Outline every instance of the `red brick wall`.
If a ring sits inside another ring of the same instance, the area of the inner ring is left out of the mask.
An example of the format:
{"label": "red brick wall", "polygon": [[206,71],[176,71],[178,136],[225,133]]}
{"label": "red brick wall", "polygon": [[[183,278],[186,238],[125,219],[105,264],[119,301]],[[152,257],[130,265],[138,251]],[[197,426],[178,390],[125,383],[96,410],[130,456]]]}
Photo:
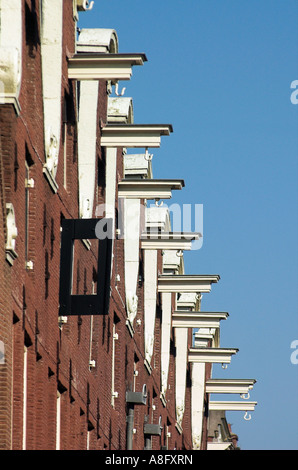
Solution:
{"label": "red brick wall", "polygon": [[[23,421],[24,345],[28,350],[26,437],[26,449],[41,450],[56,449],[56,416],[57,390],[61,395],[61,449],[86,449],[89,431],[89,449],[126,449],[126,390],[132,389],[135,357],[138,357],[138,375],[136,379],[136,390],[141,391],[143,384],[147,384],[148,396],[147,406],[135,406],[133,449],[143,449],[145,444],[143,430],[145,416],[149,416],[149,422],[156,423],[161,415],[163,427],[162,437],[152,437],[152,449],[159,449],[165,442],[165,428],[169,425],[171,433],[169,448],[191,448],[190,382],[186,388],[186,405],[182,436],[175,427],[175,374],[174,335],[172,341],[167,402],[165,408],[160,399],[160,347],[162,320],[161,307],[158,299],[155,329],[155,347],[152,361],[153,369],[150,375],[144,365],[143,285],[138,286],[139,301],[137,319],[141,319],[141,325],[135,324],[135,331],[132,338],[126,325],[124,281],[124,246],[121,238],[114,241],[114,262],[111,283],[110,311],[108,316],[94,316],[92,326],[90,316],[72,316],[60,329],[58,325],[58,312],[61,217],[78,219],[78,181],[76,115],[67,124],[67,187],[64,187],[63,134],[61,140],[57,177],[58,191],[54,194],[43,174],[44,153],[43,128],[42,80],[41,73],[39,0],[24,0],[24,18],[31,29],[24,28],[22,85],[20,95],[21,114],[17,116],[12,105],[0,105],[0,164],[1,178],[0,257],[0,338],[5,344],[5,365],[0,365],[0,449],[22,449],[23,435]],[[97,241],[92,239],[90,251],[80,240],[75,243],[74,273],[74,293],[91,293],[93,273],[97,268]],[[72,0],[64,2],[62,96],[67,95],[75,111],[76,83],[67,80],[67,57],[74,52],[75,25],[72,13]],[[107,98],[105,82],[99,82],[97,164],[98,174],[95,205],[105,202],[105,156],[100,144],[101,126],[106,122]],[[5,202],[13,203],[18,231],[16,250],[18,257],[10,267],[5,260]],[[32,271],[25,270],[25,158],[30,162],[30,175],[34,180],[34,187],[29,190],[29,247],[28,258],[35,264]],[[115,342],[115,391],[119,392],[113,409],[111,405],[113,329],[114,318],[118,319],[115,327],[119,338]],[[117,182],[123,178],[122,152],[119,148],[117,159]],[[95,368],[89,369],[90,346],[92,358],[96,363]],[[158,269],[162,273],[162,258],[159,252]],[[31,24],[39,26],[34,33]],[[120,281],[116,281],[116,275],[120,275]]]}
{"label": "red brick wall", "polygon": [[[0,363],[0,450],[10,449],[11,445],[10,441],[11,427],[11,409],[10,405],[12,388],[12,363],[13,359],[12,352],[12,316],[9,303],[11,280],[9,266],[5,260],[5,247],[7,234],[6,229],[6,203],[3,156],[8,150],[6,146],[2,146],[2,137],[9,129],[0,119],[0,205],[1,209],[0,216],[0,254],[1,258],[0,269],[0,282],[1,286],[0,301],[0,340],[4,350],[4,357]],[[6,107],[2,106],[7,119],[10,115],[10,107]]]}

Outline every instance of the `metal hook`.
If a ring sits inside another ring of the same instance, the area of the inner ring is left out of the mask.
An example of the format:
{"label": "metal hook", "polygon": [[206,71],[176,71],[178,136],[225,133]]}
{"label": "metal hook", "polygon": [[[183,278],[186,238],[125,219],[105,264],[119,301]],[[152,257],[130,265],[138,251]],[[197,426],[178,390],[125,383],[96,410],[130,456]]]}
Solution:
{"label": "metal hook", "polygon": [[227,367],[227,364],[222,364],[222,369],[227,369],[228,365]]}
{"label": "metal hook", "polygon": [[249,416],[247,411],[246,410],[244,417],[244,419],[248,421],[251,420],[251,416],[249,413]]}
{"label": "metal hook", "polygon": [[162,201],[159,199],[155,199],[155,204],[157,207],[161,207],[163,205],[163,201]]}
{"label": "metal hook", "polygon": [[145,157],[144,157],[146,161],[151,161],[153,157],[152,153],[151,155],[150,153],[149,155],[148,148],[146,148],[145,153]]}
{"label": "metal hook", "polygon": [[181,250],[177,250],[176,255],[178,257],[182,257],[183,255],[183,251]]}
{"label": "metal hook", "polygon": [[249,399],[250,397],[249,391],[247,394],[243,393],[245,394],[240,394],[240,397],[243,399]]}
{"label": "metal hook", "polygon": [[125,86],[122,90],[120,94],[118,91],[119,84],[118,81],[115,85],[115,94],[118,96],[123,96],[126,89]]}
{"label": "metal hook", "polygon": [[83,9],[80,11],[89,11],[93,8],[94,2],[94,0],[93,0],[89,2],[89,0],[80,0],[78,3],[78,10],[79,8]]}
{"label": "metal hook", "polygon": [[88,10],[88,11],[92,9],[94,4],[94,1],[91,1],[89,4],[89,0],[86,2],[86,10]]}

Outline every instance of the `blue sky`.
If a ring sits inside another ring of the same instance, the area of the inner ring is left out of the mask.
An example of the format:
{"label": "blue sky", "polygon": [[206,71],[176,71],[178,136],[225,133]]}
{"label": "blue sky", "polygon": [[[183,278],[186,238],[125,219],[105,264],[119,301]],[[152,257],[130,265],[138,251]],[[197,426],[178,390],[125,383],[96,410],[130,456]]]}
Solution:
{"label": "blue sky", "polygon": [[[250,421],[244,421],[242,412],[227,412],[228,420],[239,437],[239,444],[242,449],[298,449],[298,365],[291,363],[291,342],[298,339],[298,313],[297,309],[298,273],[297,227],[298,223],[298,132],[298,106],[291,102],[291,83],[298,78],[297,54],[298,50],[298,2],[293,0],[168,0],[144,2],[137,0],[96,0],[92,11],[80,14],[79,27],[113,28],[118,32],[119,52],[145,52],[149,61],[142,67],[134,67],[132,81],[119,83],[126,88],[125,96],[133,96],[135,124],[172,123],[174,130],[170,137],[163,137],[161,148],[152,150],[154,178],[184,178],[186,188],[173,194],[172,204],[203,204],[203,248],[185,254],[186,274],[220,274],[222,280],[212,288],[212,292],[203,296],[202,311],[229,311],[229,319],[221,323],[221,347],[240,348],[226,371],[214,366],[213,377],[240,378],[255,378],[257,382],[250,399],[259,402]],[[230,395],[220,399],[241,399]]]}

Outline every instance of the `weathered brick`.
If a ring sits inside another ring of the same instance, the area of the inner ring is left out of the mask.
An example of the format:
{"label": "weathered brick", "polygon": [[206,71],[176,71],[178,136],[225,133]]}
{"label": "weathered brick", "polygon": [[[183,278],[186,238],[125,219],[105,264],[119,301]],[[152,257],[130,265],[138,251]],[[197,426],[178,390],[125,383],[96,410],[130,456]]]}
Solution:
{"label": "weathered brick", "polygon": [[[21,115],[17,116],[12,105],[0,105],[0,200],[1,204],[0,225],[0,339],[5,343],[5,366],[0,365],[0,449],[23,449],[24,346],[27,347],[26,449],[51,450],[56,449],[56,418],[57,392],[61,393],[61,449],[86,449],[89,432],[89,449],[126,449],[126,410],[125,392],[133,383],[134,359],[138,357],[139,374],[135,381],[138,391],[146,383],[150,399],[145,407],[136,407],[134,427],[138,430],[134,437],[134,449],[144,449],[143,427],[145,416],[150,414],[156,422],[161,415],[163,423],[171,426],[170,447],[191,449],[190,403],[190,387],[186,391],[186,407],[182,435],[175,429],[175,361],[173,348],[171,352],[167,404],[165,408],[160,399],[160,350],[162,318],[158,304],[155,329],[154,367],[150,376],[144,365],[144,345],[143,318],[132,339],[126,324],[126,313],[124,305],[124,244],[122,239],[115,240],[115,255],[111,286],[110,311],[107,317],[94,317],[92,326],[90,317],[70,317],[60,330],[58,322],[60,244],[60,229],[61,215],[67,218],[78,218],[78,172],[76,130],[74,123],[68,123],[67,144],[67,189],[63,184],[63,148],[61,144],[57,174],[58,192],[54,194],[43,174],[44,146],[42,84],[40,43],[30,36],[31,40],[24,40],[22,82],[20,95]],[[73,282],[77,293],[83,293],[85,288],[91,293],[92,268],[97,269],[96,242],[92,241],[90,251],[80,242],[76,244]],[[74,39],[76,26],[72,14],[73,0],[64,0],[62,96],[67,92],[75,101],[76,93],[74,84],[67,80],[67,56],[75,51]],[[7,201],[13,203],[18,231],[16,243],[17,258],[11,267],[5,260],[5,245],[6,235],[5,206]],[[25,159],[30,161],[30,175],[34,180],[34,188],[29,189],[29,230],[28,257],[35,264],[32,272],[25,269]],[[106,82],[99,82],[97,145],[97,165],[104,170],[105,162],[100,142],[100,122],[106,122],[107,110]],[[115,343],[115,389],[118,393],[114,407],[111,406],[113,325],[114,315],[118,316],[116,328],[118,339]],[[105,202],[105,172],[98,174],[96,205]],[[40,33],[39,0],[24,0],[22,9],[32,12],[35,4],[36,19]],[[138,315],[142,318],[144,309],[143,286],[139,286],[137,294],[139,298]],[[122,149],[117,153],[117,179],[123,178]],[[165,425],[161,438],[152,439],[153,449],[158,449],[165,443]],[[91,327],[92,329],[91,356],[96,362],[95,369],[89,369]],[[120,274],[121,281],[116,286],[115,275]],[[161,271],[162,256],[159,252],[158,265]],[[154,396],[155,410],[151,407]]]}

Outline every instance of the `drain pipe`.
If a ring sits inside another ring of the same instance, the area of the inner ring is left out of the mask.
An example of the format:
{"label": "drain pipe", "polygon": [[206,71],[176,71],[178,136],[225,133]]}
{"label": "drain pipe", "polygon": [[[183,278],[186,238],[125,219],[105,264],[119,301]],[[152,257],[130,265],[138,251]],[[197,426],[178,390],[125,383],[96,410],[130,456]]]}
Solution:
{"label": "drain pipe", "polygon": [[146,431],[146,426],[148,422],[148,415],[146,415],[144,421],[144,435],[145,445],[144,450],[151,450],[152,448],[152,443],[151,434],[147,432]]}
{"label": "drain pipe", "polygon": [[152,444],[151,435],[145,435],[145,445],[144,450],[151,450],[152,448]]}
{"label": "drain pipe", "polygon": [[133,444],[133,436],[134,414],[134,405],[146,405],[147,397],[147,388],[145,383],[143,386],[142,392],[138,392],[126,391],[126,400],[128,408],[128,413],[126,419],[127,427],[126,432],[127,450],[132,450]]}
{"label": "drain pipe", "polygon": [[161,436],[162,427],[161,422],[161,417],[160,415],[158,424],[149,424],[148,421],[148,417],[147,415],[144,424],[145,447],[144,450],[151,450],[152,448],[152,436]]}
{"label": "drain pipe", "polygon": [[127,426],[126,440],[127,442],[127,450],[132,450],[133,436],[134,415],[134,404],[129,403],[128,406],[128,414],[126,418]]}

